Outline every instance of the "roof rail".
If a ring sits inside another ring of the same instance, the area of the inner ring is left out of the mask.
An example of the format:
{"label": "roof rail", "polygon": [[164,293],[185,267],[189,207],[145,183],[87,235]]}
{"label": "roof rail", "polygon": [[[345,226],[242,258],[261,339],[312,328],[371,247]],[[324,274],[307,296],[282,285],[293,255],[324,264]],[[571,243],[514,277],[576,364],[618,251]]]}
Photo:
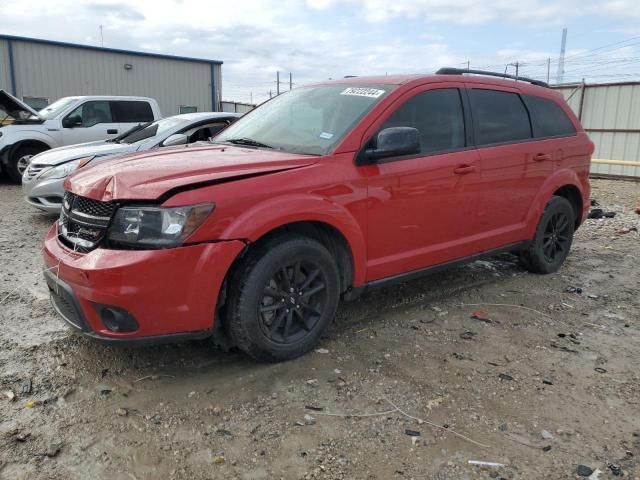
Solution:
{"label": "roof rail", "polygon": [[549,85],[545,82],[525,77],[510,75],[510,74],[480,70],[455,68],[449,67],[445,67],[440,69],[435,73],[438,75],[452,75],[473,74],[497,77],[501,78],[512,79],[518,81],[523,81],[535,85],[549,88]]}

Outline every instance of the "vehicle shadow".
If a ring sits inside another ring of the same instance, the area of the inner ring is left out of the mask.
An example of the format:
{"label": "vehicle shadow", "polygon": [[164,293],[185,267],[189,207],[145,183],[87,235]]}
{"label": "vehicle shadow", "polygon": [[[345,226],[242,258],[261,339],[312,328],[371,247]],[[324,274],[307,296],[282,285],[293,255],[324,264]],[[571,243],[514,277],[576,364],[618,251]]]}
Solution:
{"label": "vehicle shadow", "polygon": [[[192,385],[194,378],[199,378],[203,385],[240,376],[263,375],[265,379],[270,378],[272,373],[287,368],[289,379],[292,375],[307,378],[311,369],[316,368],[319,355],[308,354],[296,360],[279,364],[262,364],[235,350],[225,352],[215,348],[211,340],[194,341],[150,347],[136,348],[103,346],[78,335],[71,335],[61,340],[71,367],[94,378],[104,376],[104,371],[117,372],[118,376],[132,381],[147,376],[164,376],[175,379],[171,383]],[[334,322],[323,337],[322,345],[330,344],[334,340],[358,330],[379,328],[387,316],[404,309],[432,305],[488,284],[504,281],[505,277],[522,272],[515,257],[510,255],[502,255],[487,261],[476,262],[409,282],[381,288],[367,293],[355,301],[341,304]],[[266,389],[269,381],[264,380]]]}

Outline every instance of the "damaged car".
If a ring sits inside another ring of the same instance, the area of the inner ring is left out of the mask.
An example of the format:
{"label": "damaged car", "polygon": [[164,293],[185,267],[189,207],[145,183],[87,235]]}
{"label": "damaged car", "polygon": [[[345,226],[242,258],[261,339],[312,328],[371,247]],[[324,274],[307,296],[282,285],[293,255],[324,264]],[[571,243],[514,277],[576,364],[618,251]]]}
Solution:
{"label": "damaged car", "polygon": [[115,138],[103,141],[91,142],[48,150],[33,157],[23,175],[22,184],[26,202],[38,209],[47,213],[60,213],[64,191],[63,184],[67,176],[79,168],[94,164],[117,155],[139,152],[167,146],[185,145],[200,141],[207,141],[240,117],[241,113],[203,112],[178,115],[150,122],[139,124]]}
{"label": "damaged car", "polygon": [[434,75],[353,77],[297,88],[266,102],[220,133],[211,144],[155,150],[112,160],[76,172],[66,179],[61,215],[44,240],[45,275],[54,308],[69,325],[85,335],[108,344],[135,345],[213,337],[263,362],[293,359],[313,349],[335,316],[340,299],[351,300],[371,289],[410,279],[497,252],[516,252],[529,272],[541,273],[557,272],[569,253],[574,232],[585,218],[589,208],[589,168],[594,145],[561,95],[539,81],[488,72],[444,68]]}

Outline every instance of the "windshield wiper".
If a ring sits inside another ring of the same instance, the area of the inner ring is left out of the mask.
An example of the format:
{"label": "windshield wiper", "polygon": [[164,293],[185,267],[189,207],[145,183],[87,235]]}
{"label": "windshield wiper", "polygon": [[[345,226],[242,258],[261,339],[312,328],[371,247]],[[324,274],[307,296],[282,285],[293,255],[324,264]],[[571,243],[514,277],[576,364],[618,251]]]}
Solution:
{"label": "windshield wiper", "polygon": [[248,138],[244,137],[242,138],[238,138],[226,140],[224,142],[240,145],[252,146],[257,147],[273,149],[274,147],[255,140]]}
{"label": "windshield wiper", "polygon": [[124,132],[120,135],[108,140],[106,142],[120,143],[120,141],[133,133],[138,131],[148,126],[153,122],[147,122],[145,123],[141,123]]}

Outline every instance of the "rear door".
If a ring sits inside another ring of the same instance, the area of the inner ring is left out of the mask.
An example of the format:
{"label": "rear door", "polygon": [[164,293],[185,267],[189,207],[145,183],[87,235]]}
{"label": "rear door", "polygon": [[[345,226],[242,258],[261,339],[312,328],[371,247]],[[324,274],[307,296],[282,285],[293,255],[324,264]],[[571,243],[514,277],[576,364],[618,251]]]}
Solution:
{"label": "rear door", "polygon": [[473,117],[475,137],[480,157],[481,169],[480,181],[482,194],[478,210],[479,243],[483,250],[489,250],[524,240],[526,215],[541,183],[553,167],[551,161],[539,162],[536,156],[539,152],[537,143],[533,139],[532,127],[527,108],[518,91],[502,87],[473,85],[468,85],[467,91]]}
{"label": "rear door", "polygon": [[112,138],[118,134],[119,126],[114,120],[111,108],[110,102],[103,100],[91,100],[82,103],[71,112],[65,116],[62,122],[62,137],[65,145],[69,145]]}
{"label": "rear door", "polygon": [[369,169],[368,182],[368,234],[367,241],[368,259],[367,280],[369,281],[417,270],[471,254],[475,248],[472,237],[475,227],[477,197],[476,180],[479,176],[478,153],[470,144],[465,127],[465,112],[460,88],[462,84],[447,83],[438,85],[431,84],[410,91],[394,103],[382,124],[372,132],[371,139],[383,128],[402,126],[414,127],[420,131],[421,153],[416,155],[385,159],[372,166],[362,168]]}
{"label": "rear door", "polygon": [[146,123],[154,121],[153,111],[149,103],[141,100],[119,100],[117,101],[111,101],[112,109],[114,113],[114,118],[118,123],[119,128],[122,133],[141,123]]}

